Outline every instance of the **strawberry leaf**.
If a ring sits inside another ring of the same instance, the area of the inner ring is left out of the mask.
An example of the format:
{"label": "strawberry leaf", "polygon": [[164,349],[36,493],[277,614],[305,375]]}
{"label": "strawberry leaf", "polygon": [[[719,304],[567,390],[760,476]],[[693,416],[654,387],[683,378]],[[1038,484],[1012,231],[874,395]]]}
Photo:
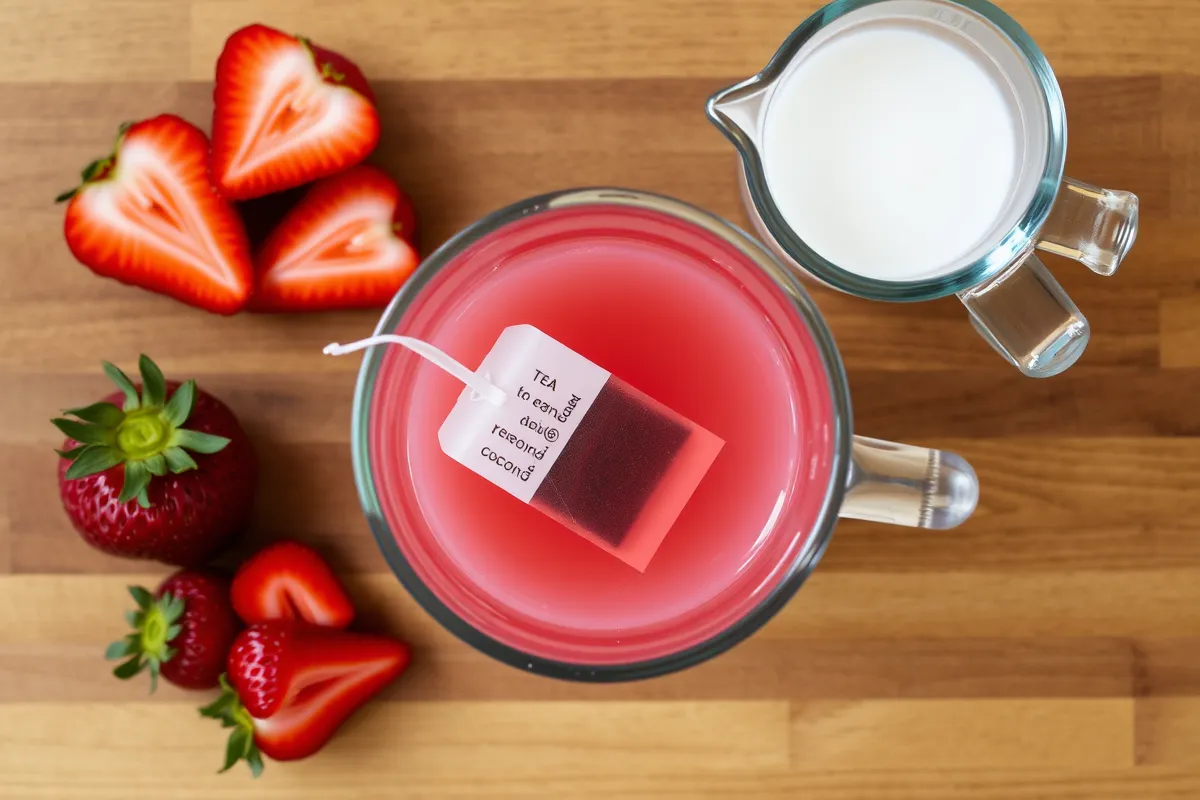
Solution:
{"label": "strawberry leaf", "polygon": [[85,184],[90,181],[108,167],[109,158],[105,157],[93,161],[86,166],[81,172],[81,179]]}
{"label": "strawberry leaf", "polygon": [[139,407],[140,401],[137,390],[128,376],[116,366],[108,362],[103,362],[103,369],[106,374],[118,387],[125,395],[124,411],[129,411]]}
{"label": "strawberry leaf", "polygon": [[220,772],[225,772],[232,768],[238,761],[248,756],[252,742],[251,733],[244,728],[239,727],[232,732],[228,741],[225,762]]}
{"label": "strawberry leaf", "polygon": [[60,457],[68,460],[72,460],[80,454],[88,446],[84,445],[80,445],[65,451],[63,450],[55,449],[55,451]]}
{"label": "strawberry leaf", "polygon": [[190,415],[194,406],[196,391],[196,384],[194,380],[189,380],[178,387],[164,408],[164,417],[171,425],[178,427],[182,425]]}
{"label": "strawberry leaf", "polygon": [[180,473],[197,468],[197,464],[186,451],[179,447],[170,447],[164,453],[167,464],[172,473]]}
{"label": "strawberry leaf", "polygon": [[123,639],[109,644],[105,652],[105,660],[119,660],[131,655],[137,653],[137,643],[135,635],[129,635]]}
{"label": "strawberry leaf", "polygon": [[105,402],[99,402],[85,407],[65,410],[64,414],[75,416],[84,421],[111,428],[119,426],[125,417],[124,411],[111,403]]}
{"label": "strawberry leaf", "polygon": [[156,453],[146,458],[143,462],[150,473],[154,476],[162,476],[166,474],[167,468],[167,464],[164,455],[160,453]]}
{"label": "strawberry leaf", "polygon": [[254,777],[258,777],[263,772],[263,759],[254,740],[254,722],[240,701],[234,689],[230,685],[226,674],[222,674],[220,678],[221,694],[212,704],[198,709],[202,717],[219,720],[224,728],[233,728],[227,746],[224,763],[219,772],[225,772],[232,768],[239,760],[245,759]]}
{"label": "strawberry leaf", "polygon": [[148,485],[151,475],[143,462],[131,461],[125,464],[124,484],[117,501],[123,505],[136,497],[140,501]]}
{"label": "strawberry leaf", "polygon": [[173,624],[181,618],[186,606],[186,600],[181,596],[176,596],[169,593],[163,597],[166,602],[164,608],[164,617],[168,624]]}
{"label": "strawberry leaf", "polygon": [[230,439],[223,437],[196,431],[184,429],[177,429],[172,438],[172,446],[185,448],[198,453],[209,454],[218,452],[230,443]]}
{"label": "strawberry leaf", "polygon": [[110,445],[114,444],[115,436],[111,430],[100,426],[62,418],[56,418],[50,421],[63,433],[70,438],[85,444]]}
{"label": "strawberry leaf", "polygon": [[237,694],[228,681],[227,674],[223,673],[219,678],[221,693],[217,699],[209,705],[199,709],[201,716],[221,721],[223,728],[242,727],[253,727],[249,715],[245,711]]}
{"label": "strawberry leaf", "polygon": [[253,779],[261,776],[264,768],[262,757],[258,747],[252,742],[249,751],[246,756],[246,760],[252,774]]}
{"label": "strawberry leaf", "polygon": [[79,190],[79,188],[77,187],[62,193],[55,198],[55,203],[60,203],[65,202],[74,197]]}
{"label": "strawberry leaf", "polygon": [[81,450],[73,460],[65,475],[66,479],[72,480],[100,473],[124,462],[124,454],[115,448],[102,445],[88,445]]}
{"label": "strawberry leaf", "polygon": [[118,666],[113,670],[113,674],[118,678],[122,680],[128,680],[141,672],[145,665],[141,660],[139,656],[135,656]]}
{"label": "strawberry leaf", "polygon": [[227,723],[224,727],[228,727],[233,724],[229,713],[231,710],[234,700],[234,695],[228,692],[224,692],[210,705],[199,708],[199,713],[204,717],[214,719],[221,720]]}
{"label": "strawberry leaf", "polygon": [[154,601],[152,594],[146,588],[139,586],[128,586],[127,590],[139,608],[144,610],[149,608]]}
{"label": "strawberry leaf", "polygon": [[142,400],[142,407],[161,407],[165,401],[166,386],[163,374],[156,364],[144,354],[139,357],[139,370],[143,381]]}

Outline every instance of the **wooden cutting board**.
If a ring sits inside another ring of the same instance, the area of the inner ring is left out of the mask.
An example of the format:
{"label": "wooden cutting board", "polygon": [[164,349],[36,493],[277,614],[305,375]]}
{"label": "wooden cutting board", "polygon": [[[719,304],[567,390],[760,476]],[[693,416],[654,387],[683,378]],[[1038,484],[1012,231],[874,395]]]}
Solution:
{"label": "wooden cutting board", "polygon": [[[321,359],[320,345],[367,332],[375,314],[219,318],[92,276],[67,254],[53,197],[110,144],[117,123],[170,110],[207,125],[214,60],[227,33],[252,20],[306,33],[356,59],[375,83],[385,124],[379,159],[414,196],[425,223],[426,251],[486,212],[531,194],[575,185],[612,184],[659,190],[741,222],[732,150],[703,117],[702,102],[715,89],[757,71],[814,0],[178,0],[0,0],[0,26],[9,33],[0,85],[0,590],[0,797],[66,798],[701,797],[911,800],[953,798],[1111,800],[1200,797],[1200,275],[1200,4],[1192,0],[1011,0],[1005,5],[1041,44],[1059,74],[1070,114],[1070,175],[1141,195],[1142,236],[1117,277],[1101,280],[1074,263],[1045,259],[1095,326],[1089,353],[1069,374],[1042,383],[1019,376],[973,334],[956,300],[910,307],[817,293],[846,359],[861,433],[955,449],[976,464],[984,488],[978,515],[958,532],[930,533],[845,522],[815,577],[775,621],[735,651],[684,674],[633,685],[593,687],[541,680],[490,661],[441,631],[402,591],[373,544],[355,498],[347,436],[356,359]],[[119,685],[101,658],[104,644],[122,633],[127,583],[157,581],[162,568],[98,555],[78,540],[57,504],[52,414],[106,392],[100,360],[131,366],[144,349],[171,375],[192,375],[236,409],[254,438],[265,470],[253,541],[293,535],[330,552],[371,621],[416,643],[413,670],[315,759],[270,767],[257,784],[243,770],[217,777],[223,735],[194,712],[203,699],[168,687],[151,699],[144,684]]]}

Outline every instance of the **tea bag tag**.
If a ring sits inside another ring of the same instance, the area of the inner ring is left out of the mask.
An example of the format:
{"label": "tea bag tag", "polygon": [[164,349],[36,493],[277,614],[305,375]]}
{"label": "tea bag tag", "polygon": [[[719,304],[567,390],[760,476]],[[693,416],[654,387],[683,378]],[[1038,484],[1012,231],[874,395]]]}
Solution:
{"label": "tea bag tag", "polygon": [[507,395],[504,404],[496,405],[478,402],[466,388],[437,433],[442,450],[450,457],[526,503],[530,503],[611,374],[531,325],[506,327],[477,370]]}
{"label": "tea bag tag", "polygon": [[334,343],[323,348],[327,355],[343,355],[380,344],[397,344],[414,351],[467,385],[437,434],[444,453],[527,504],[531,501],[611,374],[531,325],[506,327],[477,370],[473,372],[433,345],[413,337],[379,335],[346,345]]}

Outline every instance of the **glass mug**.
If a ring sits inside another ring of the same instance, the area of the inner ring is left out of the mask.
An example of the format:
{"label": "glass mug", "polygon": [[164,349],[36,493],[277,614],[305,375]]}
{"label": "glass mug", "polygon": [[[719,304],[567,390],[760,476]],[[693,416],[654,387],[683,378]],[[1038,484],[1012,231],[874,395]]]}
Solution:
{"label": "glass mug", "polygon": [[[536,674],[586,681],[619,681],[665,674],[711,658],[752,634],[783,606],[815,567],[840,516],[928,528],[952,528],[973,513],[979,492],[975,472],[956,454],[854,436],[846,374],[829,330],[797,278],[758,243],[730,223],[676,200],[628,189],[567,190],[518,202],[471,225],[431,254],[395,297],[375,330],[424,338],[474,368],[506,325],[533,324],[726,440],[724,448],[644,573],[638,572],[441,454],[436,432],[463,387],[401,348],[371,347],[360,366],[353,412],[353,461],[362,507],[383,553],[406,589],[434,618],[462,640],[502,662]],[[782,389],[765,399],[761,380],[740,381],[751,362]],[[749,352],[736,325],[770,343]],[[742,401],[762,400],[748,417]]]}
{"label": "glass mug", "polygon": [[[957,294],[976,329],[999,353],[1029,377],[1048,377],[1064,371],[1081,357],[1091,333],[1086,319],[1033,252],[1038,249],[1075,259],[1099,275],[1112,275],[1135,241],[1139,202],[1132,193],[1102,189],[1063,177],[1067,139],[1065,110],[1059,85],[1042,52],[1016,22],[987,0],[837,0],[815,13],[788,37],[761,73],[712,95],[706,104],[707,115],[739,151],[743,200],[755,229],[776,255],[809,277],[841,291],[873,300],[920,301]],[[954,43],[987,71],[1005,97],[1016,126],[1016,173],[1005,205],[988,234],[954,260],[950,270],[926,279],[888,281],[856,274],[822,257],[788,225],[770,189],[767,166],[773,157],[765,134],[778,90],[814,52],[853,33],[886,28],[927,32]]]}

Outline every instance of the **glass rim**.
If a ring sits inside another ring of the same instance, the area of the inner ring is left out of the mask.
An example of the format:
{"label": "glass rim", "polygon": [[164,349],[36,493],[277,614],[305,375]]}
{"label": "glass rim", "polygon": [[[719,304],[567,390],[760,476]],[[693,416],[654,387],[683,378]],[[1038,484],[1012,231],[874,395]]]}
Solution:
{"label": "glass rim", "polygon": [[564,661],[527,653],[479,630],[442,601],[425,583],[405,557],[383,513],[375,482],[369,434],[372,400],[386,348],[372,347],[366,351],[358,373],[353,403],[351,429],[352,458],[359,501],[382,554],[404,587],[423,609],[460,640],[489,656],[525,672],[561,679],[590,682],[619,682],[660,676],[701,663],[725,651],[757,631],[787,603],[817,565],[832,536],[846,488],[851,463],[852,411],[844,367],[830,330],[797,278],[760,244],[735,225],[715,215],[674,198],[636,190],[606,187],[567,189],[525,199],[487,215],[456,234],[429,256],[391,301],[375,329],[375,335],[393,332],[416,297],[437,273],[474,242],[507,225],[540,212],[577,205],[623,205],[661,212],[700,226],[738,248],[773,279],[810,330],[830,388],[834,440],[829,481],[818,517],[805,543],[781,577],[748,612],[710,638],[665,656],[619,664],[589,664]]}
{"label": "glass rim", "polygon": [[790,62],[813,36],[836,20],[866,7],[896,0],[834,0],[810,16],[786,38],[764,68],[754,76],[718,91],[706,100],[706,116],[733,144],[740,155],[749,195],[760,218],[783,252],[818,279],[835,288],[868,299],[899,302],[919,302],[953,295],[985,282],[1016,261],[1032,247],[1036,235],[1048,218],[1064,174],[1066,151],[1066,115],[1061,90],[1051,66],[1036,43],[1013,18],[988,0],[924,0],[931,3],[967,9],[988,21],[1011,41],[1028,65],[1040,88],[1047,118],[1046,160],[1030,204],[1014,225],[987,254],[946,275],[911,281],[885,281],[858,275],[841,268],[819,255],[790,228],[771,197],[757,144],[716,108],[724,99],[778,80]]}

